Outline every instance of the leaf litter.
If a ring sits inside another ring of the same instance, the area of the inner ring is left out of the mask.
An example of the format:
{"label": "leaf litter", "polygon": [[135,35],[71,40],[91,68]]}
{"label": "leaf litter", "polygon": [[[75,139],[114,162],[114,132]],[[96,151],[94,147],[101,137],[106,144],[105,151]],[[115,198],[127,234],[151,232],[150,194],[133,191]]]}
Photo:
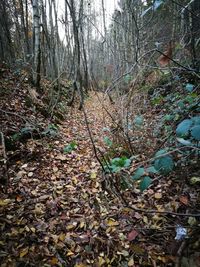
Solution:
{"label": "leaf litter", "polygon": [[[83,114],[79,111],[73,109],[59,128],[60,135],[53,139],[29,140],[26,144],[26,149],[31,152],[37,151],[40,156],[32,158],[23,157],[16,161],[10,175],[10,184],[7,192],[2,193],[0,199],[0,227],[1,231],[0,246],[1,250],[0,254],[1,266],[74,266],[79,267],[98,266],[173,266],[176,260],[177,245],[174,240],[176,235],[176,227],[181,221],[172,215],[163,215],[159,213],[166,210],[171,210],[175,212],[179,209],[185,212],[192,201],[187,194],[174,198],[179,191],[178,185],[173,187],[169,179],[162,184],[162,193],[159,183],[152,189],[145,190],[142,195],[136,191],[132,193],[128,190],[124,192],[124,196],[129,202],[129,208],[124,205],[121,200],[114,195],[109,195],[102,186],[102,178],[101,169],[94,155],[91,143],[84,120]],[[100,148],[104,147],[104,139],[99,137],[99,133],[104,132],[103,127],[109,130],[110,122],[99,103],[99,99],[104,97],[100,95],[91,94],[86,103],[87,114],[92,133],[95,138],[96,146]],[[185,223],[195,227],[198,223],[194,217],[189,217]],[[158,213],[143,213],[138,209],[156,209]],[[131,207],[136,207],[138,211],[134,211]],[[188,234],[192,234],[190,228]]]}

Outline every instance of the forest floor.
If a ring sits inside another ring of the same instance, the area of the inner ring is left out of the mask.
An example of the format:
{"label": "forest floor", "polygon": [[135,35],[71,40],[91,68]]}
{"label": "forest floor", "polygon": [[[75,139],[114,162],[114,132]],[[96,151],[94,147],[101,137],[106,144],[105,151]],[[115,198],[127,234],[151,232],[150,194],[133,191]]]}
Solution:
{"label": "forest floor", "polygon": [[[186,245],[186,240],[175,241],[176,231],[176,225],[189,218],[185,217],[176,218],[175,214],[161,214],[165,210],[176,210],[179,205],[189,205],[187,196],[177,196],[177,183],[173,187],[170,179],[166,180],[162,185],[158,184],[154,189],[151,188],[142,194],[135,191],[133,195],[125,194],[131,207],[125,206],[121,199],[114,194],[105,191],[102,185],[102,173],[99,163],[95,157],[83,112],[71,107],[63,123],[59,125],[57,134],[52,138],[47,137],[27,140],[20,149],[7,155],[12,163],[9,167],[9,184],[1,189],[0,204],[0,262],[0,267],[15,266],[74,266],[78,267],[95,266],[179,266],[177,261]],[[110,119],[102,107],[101,102],[110,110],[110,103],[105,99],[103,94],[92,92],[84,103],[90,130],[97,149],[104,151],[105,128],[110,127]],[[18,97],[13,99],[14,103],[6,103],[3,109],[11,112],[22,110],[23,103]],[[192,262],[198,266],[195,262],[199,257],[198,253],[192,256]],[[7,81],[9,88],[16,87],[16,83]],[[148,209],[157,210],[159,213],[144,213]],[[196,238],[192,243],[198,246]],[[197,198],[194,189],[193,198]],[[28,88],[20,88],[22,92]],[[130,208],[135,206],[135,210]]]}

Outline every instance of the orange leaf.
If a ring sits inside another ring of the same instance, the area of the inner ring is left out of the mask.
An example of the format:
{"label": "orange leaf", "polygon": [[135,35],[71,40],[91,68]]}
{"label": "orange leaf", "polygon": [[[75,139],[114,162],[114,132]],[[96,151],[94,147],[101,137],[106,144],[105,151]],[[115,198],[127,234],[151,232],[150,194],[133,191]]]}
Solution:
{"label": "orange leaf", "polygon": [[181,197],[180,195],[179,201],[183,204],[187,206],[189,203],[189,201],[188,196],[184,195],[182,195]]}

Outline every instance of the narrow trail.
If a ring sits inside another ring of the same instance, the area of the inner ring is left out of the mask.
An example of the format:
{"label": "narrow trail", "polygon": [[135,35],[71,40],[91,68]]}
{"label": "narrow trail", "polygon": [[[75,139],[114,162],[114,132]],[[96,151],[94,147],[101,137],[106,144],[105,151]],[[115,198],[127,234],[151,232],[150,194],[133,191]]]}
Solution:
{"label": "narrow trail", "polygon": [[[68,110],[65,121],[59,126],[57,135],[51,138],[29,139],[17,152],[17,157],[12,159],[9,171],[10,183],[6,192],[2,193],[0,197],[0,267],[52,267],[106,267],[173,266],[177,259],[175,251],[179,249],[180,243],[175,241],[176,231],[176,224],[186,223],[187,217],[177,217],[172,214],[158,213],[168,210],[177,212],[177,209],[188,207],[181,205],[179,195],[179,187],[169,178],[161,178],[153,187],[141,193],[137,187],[131,187],[131,190],[124,190],[122,195],[131,208],[136,206],[136,210],[125,207],[120,199],[113,194],[106,192],[102,187],[102,172],[101,167],[95,156],[85,120],[84,113],[75,107]],[[88,123],[96,148],[102,152],[110,152],[105,145],[104,137],[109,136],[107,129],[112,127],[112,122],[107,112],[113,113],[112,106],[102,93],[92,92],[85,101],[85,109]],[[129,179],[131,172],[127,169],[114,174],[114,182],[121,182],[126,174]],[[149,213],[145,210],[159,211]],[[23,148],[26,154],[21,155]]]}
{"label": "narrow trail", "polygon": [[[107,229],[105,219],[108,216],[109,212],[101,201],[101,187],[99,179],[100,167],[95,157],[85,122],[83,113],[74,108],[66,115],[67,119],[59,128],[59,136],[50,142],[48,141],[32,140],[28,143],[29,149],[35,152],[38,156],[31,161],[18,161],[18,173],[11,180],[11,187],[4,198],[8,200],[0,211],[4,214],[5,219],[2,226],[3,233],[0,244],[3,254],[1,266],[30,266],[44,266],[45,262],[49,266],[91,266],[105,262],[105,257],[109,259],[110,249],[107,244],[109,241],[106,233]],[[99,101],[99,96],[103,101],[103,95],[99,94],[98,95],[92,94],[86,101],[85,107],[90,129],[97,146],[101,146],[101,140],[105,123],[105,114]],[[63,153],[63,148],[72,142],[76,142],[77,148],[69,153]],[[113,220],[110,220],[110,226],[119,224]]]}

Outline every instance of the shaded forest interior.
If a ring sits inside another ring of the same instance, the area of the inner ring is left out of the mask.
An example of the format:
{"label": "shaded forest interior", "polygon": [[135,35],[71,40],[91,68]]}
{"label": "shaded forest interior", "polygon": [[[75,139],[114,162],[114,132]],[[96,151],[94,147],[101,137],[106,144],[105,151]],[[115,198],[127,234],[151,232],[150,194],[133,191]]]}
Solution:
{"label": "shaded forest interior", "polygon": [[42,266],[87,267],[115,266],[130,267],[151,266],[200,267],[200,68],[200,0],[10,0],[0,0],[0,267]]}

